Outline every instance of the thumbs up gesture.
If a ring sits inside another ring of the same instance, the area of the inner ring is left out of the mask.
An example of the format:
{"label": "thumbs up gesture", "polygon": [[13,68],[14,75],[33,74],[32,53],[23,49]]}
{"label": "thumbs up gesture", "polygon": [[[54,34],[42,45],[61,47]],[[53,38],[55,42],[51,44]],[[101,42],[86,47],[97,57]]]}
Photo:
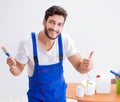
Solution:
{"label": "thumbs up gesture", "polygon": [[80,67],[79,67],[81,71],[81,73],[84,73],[82,74],[89,72],[93,67],[92,57],[94,52],[92,52],[94,51],[90,52],[90,54],[88,58],[84,58],[80,65]]}

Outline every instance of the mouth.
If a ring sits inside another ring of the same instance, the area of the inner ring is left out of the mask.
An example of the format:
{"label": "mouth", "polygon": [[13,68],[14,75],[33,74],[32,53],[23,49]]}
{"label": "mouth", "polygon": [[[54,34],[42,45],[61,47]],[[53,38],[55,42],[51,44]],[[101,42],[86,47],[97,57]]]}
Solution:
{"label": "mouth", "polygon": [[49,30],[50,35],[55,36],[58,34],[58,31],[53,30]]}

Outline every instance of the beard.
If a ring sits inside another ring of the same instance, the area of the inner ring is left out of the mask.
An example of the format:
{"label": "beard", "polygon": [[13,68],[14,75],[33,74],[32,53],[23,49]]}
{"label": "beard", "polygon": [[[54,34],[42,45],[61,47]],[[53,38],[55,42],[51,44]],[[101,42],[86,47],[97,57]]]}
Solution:
{"label": "beard", "polygon": [[[44,30],[46,35],[49,39],[54,40],[59,36],[57,35],[56,37],[52,37],[50,36],[47,28],[46,27],[45,25],[45,30]],[[54,29],[49,29],[52,30]]]}

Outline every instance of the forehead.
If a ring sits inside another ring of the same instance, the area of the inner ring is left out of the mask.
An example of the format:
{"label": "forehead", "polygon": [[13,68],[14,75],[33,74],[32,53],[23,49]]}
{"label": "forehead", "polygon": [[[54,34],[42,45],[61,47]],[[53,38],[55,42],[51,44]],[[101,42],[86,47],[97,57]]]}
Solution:
{"label": "forehead", "polygon": [[49,16],[48,21],[51,21],[49,20],[54,21],[60,23],[64,23],[64,17],[60,15],[52,15],[54,16]]}

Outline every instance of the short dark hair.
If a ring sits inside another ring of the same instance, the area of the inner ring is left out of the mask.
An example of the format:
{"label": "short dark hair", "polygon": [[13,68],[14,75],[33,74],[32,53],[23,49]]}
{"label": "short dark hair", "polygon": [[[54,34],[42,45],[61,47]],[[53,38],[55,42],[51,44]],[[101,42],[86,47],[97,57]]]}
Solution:
{"label": "short dark hair", "polygon": [[65,22],[67,15],[67,13],[65,9],[59,6],[53,5],[55,6],[52,6],[45,11],[45,15],[44,18],[47,22],[48,17],[51,16],[56,15],[54,14],[61,15],[64,17],[64,22]]}

